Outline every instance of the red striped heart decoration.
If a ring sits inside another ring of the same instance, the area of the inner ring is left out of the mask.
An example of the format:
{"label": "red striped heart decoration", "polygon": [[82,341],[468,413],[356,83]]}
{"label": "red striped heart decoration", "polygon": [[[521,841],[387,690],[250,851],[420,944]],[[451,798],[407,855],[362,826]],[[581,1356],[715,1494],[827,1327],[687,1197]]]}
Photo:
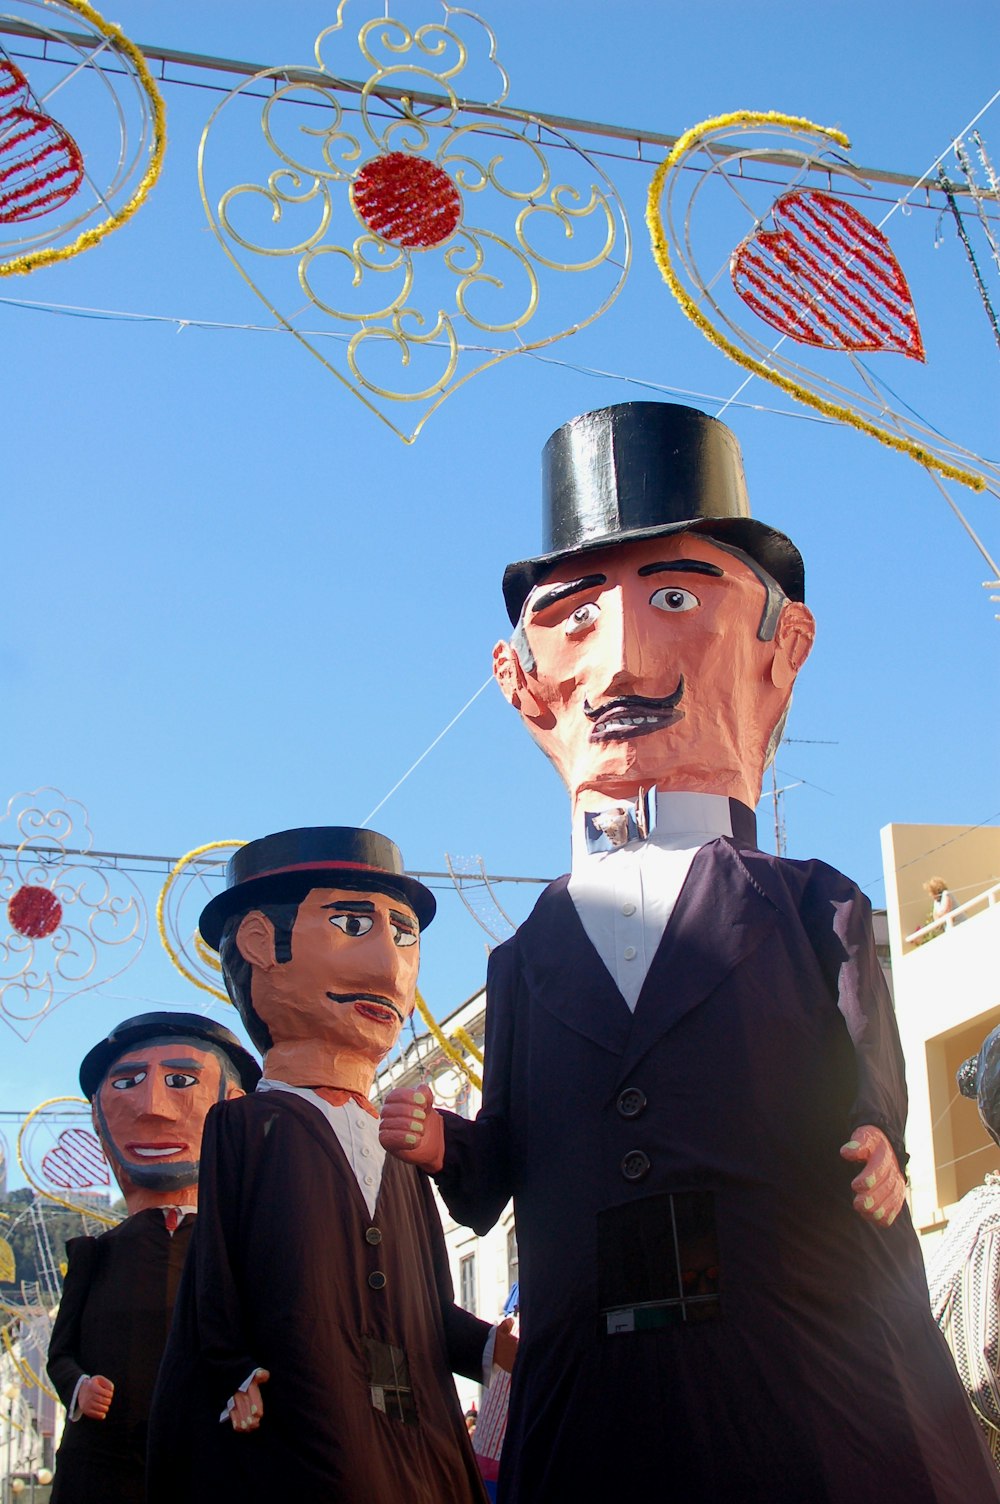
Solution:
{"label": "red striped heart decoration", "polygon": [[56,1146],[45,1154],[42,1161],[42,1172],[53,1186],[66,1190],[83,1190],[97,1186],[108,1186],[110,1182],[109,1169],[97,1136],[88,1129],[74,1127],[62,1131]]}
{"label": "red striped heart decoration", "polygon": [[26,77],[6,56],[0,55],[0,223],[14,223],[36,218],[63,204],[77,192],[83,177],[83,157],[78,145],[68,131],[34,104]]}
{"label": "red striped heart decoration", "polygon": [[926,357],[907,281],[884,234],[853,206],[817,189],[782,194],[772,209],[773,230],[757,229],[733,253],[730,269],[734,287],[745,303],[769,325],[801,343],[837,350],[895,351],[922,362]]}

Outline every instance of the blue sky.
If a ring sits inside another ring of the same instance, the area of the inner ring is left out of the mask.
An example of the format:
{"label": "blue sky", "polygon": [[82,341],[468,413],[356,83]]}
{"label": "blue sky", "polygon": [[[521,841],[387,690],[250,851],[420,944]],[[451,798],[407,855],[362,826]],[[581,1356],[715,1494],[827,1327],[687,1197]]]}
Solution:
{"label": "blue sky", "polygon": [[[551,431],[574,414],[619,401],[669,394],[716,413],[743,378],[684,318],[653,267],[642,217],[650,165],[601,159],[626,202],[636,244],[628,285],[602,321],[546,352],[557,364],[519,357],[477,377],[442,405],[413,446],[404,446],[287,335],[177,327],[176,319],[244,326],[270,320],[212,238],[198,197],[197,142],[217,95],[167,82],[169,145],[163,178],[141,213],[100,247],[64,265],[0,283],[5,452],[2,798],[50,783],[87,805],[97,848],[177,855],[205,842],[307,824],[360,822],[482,684],[505,621],[498,583],[505,564],[539,549],[539,451]],[[785,800],[789,854],[825,857],[882,900],[878,829],[890,820],[972,823],[998,819],[996,667],[1000,627],[981,584],[988,570],[921,469],[842,425],[822,423],[758,380],[725,413],[743,445],[754,514],[791,534],[804,553],[818,644],[800,679],[788,735],[814,743],[781,750],[781,783],[804,781]],[[847,131],[855,163],[921,175],[997,90],[998,20],[994,3],[847,3],[823,11],[805,4],[496,2],[489,12],[517,107],[676,134],[729,109],[778,109]],[[562,787],[491,686],[380,811],[374,824],[398,841],[411,868],[442,869],[445,855],[481,854],[491,872],[554,876],[566,866],[569,822]],[[869,357],[881,380],[942,432],[995,461],[999,355],[953,226],[936,202],[895,216],[887,232],[909,279],[927,347],[926,369],[894,356]],[[67,1001],[25,1044],[4,1029],[0,1046],[0,1107],[17,1110],[74,1090],[79,1057],[116,1020],[156,1005],[201,1006],[152,937],[139,963],[103,991]],[[307,0],[119,0],[112,15],[135,41],[273,65],[311,62],[314,35],[335,19],[335,6]],[[453,894],[446,893],[424,948],[423,992],[442,1016],[483,981],[486,939]],[[995,498],[954,492],[994,554],[1000,546]],[[129,322],[40,311],[26,302],[165,316],[166,322]],[[1000,163],[1000,103],[979,122],[985,143]],[[1000,277],[981,235],[974,242],[995,302]],[[530,891],[503,889],[504,904],[523,915]],[[430,0],[402,14],[437,20]]]}

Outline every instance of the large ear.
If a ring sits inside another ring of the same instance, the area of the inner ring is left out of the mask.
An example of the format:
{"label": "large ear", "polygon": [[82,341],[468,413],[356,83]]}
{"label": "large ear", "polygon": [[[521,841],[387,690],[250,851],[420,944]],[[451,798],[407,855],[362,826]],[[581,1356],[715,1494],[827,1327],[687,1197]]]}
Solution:
{"label": "large ear", "polygon": [[528,688],[528,680],[516,650],[511,643],[501,640],[493,648],[493,674],[506,700],[524,717],[539,719],[545,712]]}
{"label": "large ear", "polygon": [[271,921],[260,911],[252,910],[243,917],[236,934],[236,942],[239,952],[250,965],[266,971],[274,968],[276,964],[274,927]]}
{"label": "large ear", "polygon": [[243,1097],[247,1094],[236,1082],[230,1081],[227,1087],[225,1095],[225,1100],[231,1100]]}
{"label": "large ear", "polygon": [[775,649],[771,667],[771,679],[776,688],[783,691],[790,689],[798,672],[811,651],[815,637],[815,620],[805,603],[790,601],[783,606],[779,616],[775,636]]}

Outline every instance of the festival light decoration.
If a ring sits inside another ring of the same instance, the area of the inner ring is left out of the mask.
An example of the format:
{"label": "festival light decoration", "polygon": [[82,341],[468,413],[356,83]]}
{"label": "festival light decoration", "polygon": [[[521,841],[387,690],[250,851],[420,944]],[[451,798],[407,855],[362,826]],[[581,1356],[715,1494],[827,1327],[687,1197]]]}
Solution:
{"label": "festival light decoration", "polygon": [[[156,911],[157,929],[161,943],[173,965],[194,986],[229,1006],[231,999],[220,984],[221,970],[217,954],[202,939],[198,930],[198,917],[207,900],[215,895],[216,887],[210,883],[205,859],[211,853],[225,853],[225,860],[246,842],[230,838],[206,843],[187,852],[174,864],[159,894]],[[215,855],[213,871],[223,865],[223,858]]]}
{"label": "festival light decoration", "polygon": [[14,58],[0,47],[0,276],[20,274],[68,259],[95,245],[128,220],[142,205],[160,174],[166,142],[164,105],[141,52],[119,29],[82,0],[9,0],[3,14],[16,22],[29,22],[45,43],[45,55]]}
{"label": "festival light decoration", "polygon": [[118,868],[99,866],[89,855],[93,842],[86,808],[52,787],[12,796],[0,821],[0,1018],[24,1040],[28,1040],[45,1017],[66,1001],[121,974],[137,956],[145,939],[148,919],[142,895],[130,877]]}
{"label": "festival light decoration", "polygon": [[[922,361],[924,349],[905,277],[881,230],[842,196],[866,189],[862,174],[844,155],[851,142],[841,131],[777,112],[736,111],[703,122],[683,134],[653,175],[646,206],[653,256],[667,284],[688,317],[731,359],[823,414],[849,424],[943,476],[976,490],[1000,490],[1000,470],[895,406],[889,394],[856,359],[861,350],[900,353]],[[828,376],[829,365],[802,366],[778,351],[786,339],[820,348],[820,359],[852,362],[858,385],[853,390]],[[708,242],[728,209],[744,223],[749,213],[753,229],[734,234],[727,246]],[[747,309],[781,332],[779,342],[766,343],[740,320]],[[721,255],[731,259],[731,288],[739,298],[726,300],[724,281],[702,271],[703,264],[717,267]],[[713,231],[701,233],[707,217],[698,211],[704,195],[722,186],[727,192],[714,198]],[[776,166],[786,169],[790,183],[775,199],[773,181]],[[764,162],[768,168],[766,179],[755,170]],[[834,180],[845,185],[839,194],[832,189]]]}
{"label": "festival light decoration", "polygon": [[[406,443],[414,441],[430,414],[468,379],[514,354],[541,348],[589,325],[611,305],[626,280],[630,257],[629,229],[621,201],[607,174],[564,133],[504,104],[509,83],[488,24],[472,12],[443,3],[443,21],[411,27],[380,10],[360,27],[356,40],[368,78],[351,90],[325,58],[328,47],[347,53],[345,18],[351,0],[340,0],[336,21],[317,36],[314,68],[270,68],[238,85],[215,109],[202,138],[198,167],[205,211],[224,252],[281,325]],[[489,70],[488,105],[474,105],[457,92],[459,76],[475,67]],[[559,290],[565,273],[578,273],[581,311],[564,325],[566,292]],[[233,160],[248,161],[257,154],[254,176],[233,184]],[[415,404],[412,424],[389,415],[403,404]],[[259,133],[246,130],[250,102],[260,120]],[[301,320],[320,315],[324,328],[307,332]]]}
{"label": "festival light decoration", "polygon": [[[47,1099],[27,1114],[20,1128],[17,1141],[17,1161],[27,1182],[40,1196],[62,1207],[107,1226],[115,1225],[122,1219],[95,1201],[93,1196],[102,1194],[111,1183],[110,1169],[92,1126],[90,1102],[83,1098],[67,1096]],[[87,1201],[76,1199],[83,1194],[90,1194]]]}

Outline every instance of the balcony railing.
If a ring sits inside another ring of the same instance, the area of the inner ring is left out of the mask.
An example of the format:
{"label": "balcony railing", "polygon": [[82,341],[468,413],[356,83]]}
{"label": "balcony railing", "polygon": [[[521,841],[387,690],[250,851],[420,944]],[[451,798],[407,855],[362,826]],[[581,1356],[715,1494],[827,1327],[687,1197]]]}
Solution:
{"label": "balcony railing", "polygon": [[917,944],[933,938],[952,928],[978,909],[988,908],[1000,903],[1000,881],[940,917],[932,920],[904,937],[907,944]]}

